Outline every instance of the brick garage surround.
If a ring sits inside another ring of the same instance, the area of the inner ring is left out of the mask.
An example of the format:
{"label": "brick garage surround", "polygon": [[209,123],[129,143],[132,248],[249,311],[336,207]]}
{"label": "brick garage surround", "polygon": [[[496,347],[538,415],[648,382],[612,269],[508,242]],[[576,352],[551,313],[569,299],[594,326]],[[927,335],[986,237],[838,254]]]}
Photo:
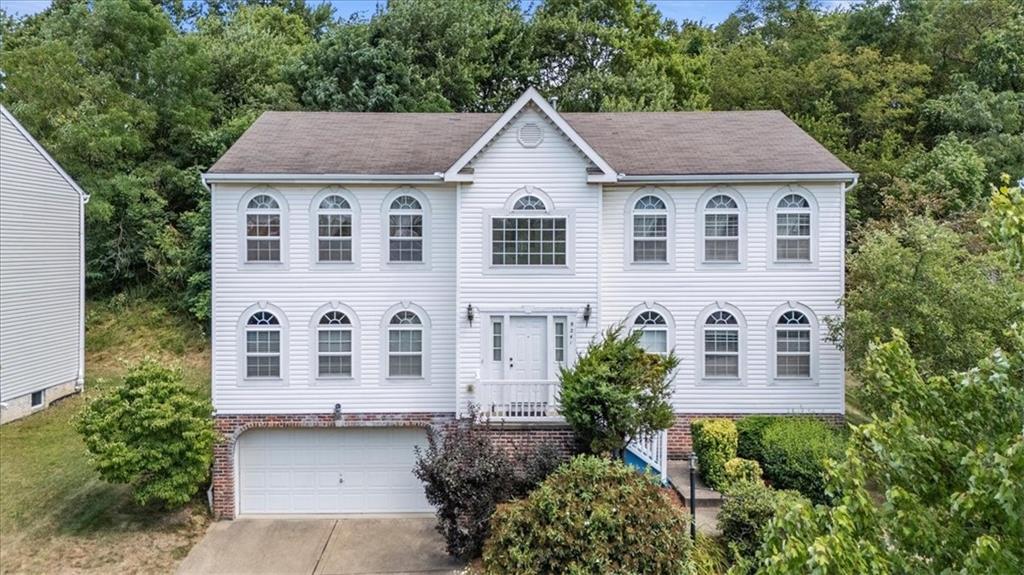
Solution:
{"label": "brick garage surround", "polygon": [[692,441],[691,424],[695,419],[724,418],[735,420],[754,415],[766,415],[776,417],[798,416],[818,418],[828,424],[839,427],[845,424],[845,415],[841,413],[796,413],[790,414],[714,413],[686,414],[676,413],[676,422],[668,432],[668,455],[670,459],[682,459],[688,457],[692,450]]}

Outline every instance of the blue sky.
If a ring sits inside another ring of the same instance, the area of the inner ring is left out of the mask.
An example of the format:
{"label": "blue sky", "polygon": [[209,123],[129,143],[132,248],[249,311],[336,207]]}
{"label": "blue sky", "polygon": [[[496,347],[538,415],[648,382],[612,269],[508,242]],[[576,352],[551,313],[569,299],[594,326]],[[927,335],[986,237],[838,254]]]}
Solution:
{"label": "blue sky", "polygon": [[[653,0],[653,2],[664,15],[677,21],[690,20],[711,24],[720,23],[740,4],[740,0]],[[361,13],[367,15],[372,13],[379,2],[383,4],[384,0],[322,0],[334,4],[336,16],[346,18],[353,14]],[[52,0],[0,0],[0,6],[12,15],[28,15],[44,10]],[[826,9],[846,7],[856,0],[825,0],[821,3]],[[310,2],[315,4],[316,0]]]}

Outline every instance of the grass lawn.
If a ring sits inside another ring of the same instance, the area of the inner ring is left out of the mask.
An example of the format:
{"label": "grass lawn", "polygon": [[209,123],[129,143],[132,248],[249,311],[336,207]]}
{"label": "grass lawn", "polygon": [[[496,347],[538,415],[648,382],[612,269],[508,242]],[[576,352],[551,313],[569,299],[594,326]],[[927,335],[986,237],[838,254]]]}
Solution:
{"label": "grass lawn", "polygon": [[118,573],[170,572],[204,533],[209,520],[205,507],[198,501],[177,512],[161,512],[137,507],[124,486],[105,483],[90,466],[84,445],[73,428],[73,420],[88,400],[104,393],[118,382],[128,364],[147,355],[183,369],[187,384],[209,395],[209,352],[206,338],[196,326],[181,327],[177,319],[155,303],[91,302],[87,308],[86,361],[86,392],[72,396],[35,415],[0,427],[0,572],[68,573],[85,572]]}

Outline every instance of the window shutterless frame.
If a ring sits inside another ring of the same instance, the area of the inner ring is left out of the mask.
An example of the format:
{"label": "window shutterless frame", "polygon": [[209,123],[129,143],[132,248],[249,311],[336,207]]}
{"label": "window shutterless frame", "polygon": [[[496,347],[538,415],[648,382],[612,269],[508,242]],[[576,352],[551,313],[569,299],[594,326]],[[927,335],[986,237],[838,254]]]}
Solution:
{"label": "window shutterless frame", "polygon": [[315,227],[315,236],[313,244],[314,252],[313,259],[318,264],[352,264],[356,261],[357,237],[357,214],[351,194],[346,190],[339,188],[329,188],[314,197],[313,223]]}
{"label": "window shutterless frame", "polygon": [[425,378],[424,359],[425,342],[424,325],[418,314],[409,310],[403,310],[393,314],[389,320],[386,332],[387,336],[387,377],[391,379],[421,379]]}
{"label": "window shutterless frame", "polygon": [[324,379],[335,378],[352,378],[354,361],[353,355],[354,333],[352,322],[346,314],[336,309],[322,314],[318,322],[316,333],[317,357],[317,376]]}
{"label": "window shutterless frame", "polygon": [[799,267],[813,265],[817,261],[818,223],[818,209],[816,198],[806,188],[790,185],[777,190],[771,199],[769,207],[770,217],[769,233],[771,265],[776,265],[780,267],[795,266]]}
{"label": "window shutterless frame", "polygon": [[280,379],[282,372],[282,331],[280,321],[271,311],[260,310],[251,314],[246,321],[244,332],[245,336],[244,347],[244,378],[249,379]]}
{"label": "window shutterless frame", "polygon": [[775,378],[780,379],[809,379],[813,378],[812,357],[812,328],[810,320],[803,312],[796,310],[788,310],[780,316],[774,328],[775,332]]}
{"label": "window shutterless frame", "polygon": [[733,314],[723,310],[719,310],[709,314],[703,325],[703,378],[708,379],[739,379],[741,370],[740,344],[741,332],[739,323]]}
{"label": "window shutterless frame", "polygon": [[239,230],[239,258],[240,266],[264,266],[268,268],[284,269],[288,261],[288,206],[285,197],[275,189],[264,186],[259,186],[244,194],[238,204]]}

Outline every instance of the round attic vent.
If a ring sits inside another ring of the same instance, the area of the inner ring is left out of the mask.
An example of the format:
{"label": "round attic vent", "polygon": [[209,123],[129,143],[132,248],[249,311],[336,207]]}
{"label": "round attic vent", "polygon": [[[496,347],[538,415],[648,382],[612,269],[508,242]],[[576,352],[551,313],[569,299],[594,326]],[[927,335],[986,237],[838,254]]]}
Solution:
{"label": "round attic vent", "polygon": [[518,130],[518,140],[521,145],[528,148],[532,148],[537,146],[542,142],[544,134],[542,129],[537,123],[529,122],[520,126]]}

